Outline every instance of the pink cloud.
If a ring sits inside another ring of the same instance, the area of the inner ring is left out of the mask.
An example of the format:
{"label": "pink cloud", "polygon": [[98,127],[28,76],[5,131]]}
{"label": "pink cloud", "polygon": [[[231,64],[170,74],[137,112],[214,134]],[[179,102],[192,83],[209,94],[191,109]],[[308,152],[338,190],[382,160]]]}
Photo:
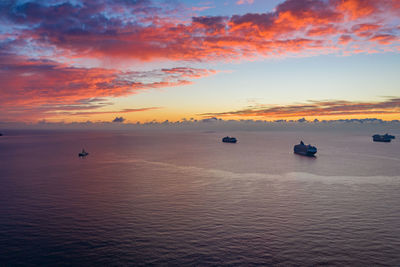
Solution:
{"label": "pink cloud", "polygon": [[379,102],[362,102],[338,100],[326,101],[309,101],[309,103],[292,105],[274,106],[263,106],[255,108],[248,108],[240,110],[231,111],[216,113],[206,113],[200,115],[207,117],[230,117],[234,116],[251,117],[262,117],[266,118],[270,117],[277,118],[311,116],[327,116],[350,115],[377,114],[400,114],[400,98],[392,98]]}
{"label": "pink cloud", "polygon": [[[290,53],[295,51],[299,54],[309,51],[313,46],[306,46],[300,50],[293,40],[308,39],[319,44],[314,51],[323,53],[336,52],[335,46],[342,50],[340,36],[345,35],[350,36],[349,42],[356,40],[364,44],[365,50],[378,49],[377,45],[382,46],[392,44],[388,41],[376,42],[371,36],[384,35],[399,36],[399,30],[395,23],[400,9],[397,0],[374,1],[370,0],[287,0],[277,6],[273,12],[236,15],[230,17],[218,16],[193,17],[190,21],[164,16],[164,9],[139,1],[134,5],[112,4],[107,2],[102,4],[94,2],[82,7],[70,4],[54,5],[26,4],[16,12],[15,11],[3,15],[11,23],[27,25],[18,35],[21,39],[30,40],[30,44],[65,51],[80,57],[128,59],[138,59],[144,61],[166,59],[174,61],[189,60],[219,60],[244,58],[256,56],[285,56],[285,53],[275,53],[288,48],[288,44],[292,43],[296,46],[289,48]],[[122,16],[108,17],[106,11],[111,9]],[[36,26],[31,28],[33,22]]]}
{"label": "pink cloud", "polygon": [[235,3],[238,5],[249,4],[253,4],[254,2],[254,0],[239,0]]}
{"label": "pink cloud", "polygon": [[15,117],[32,114],[41,115],[51,112],[65,112],[69,113],[76,111],[99,109],[112,104],[105,98],[125,96],[149,89],[179,86],[190,84],[191,80],[214,74],[214,70],[199,69],[184,67],[138,72],[99,68],[89,68],[73,67],[46,60],[33,60],[11,54],[0,53],[0,79],[2,83],[0,94],[0,109],[2,116]]}
{"label": "pink cloud", "polygon": [[352,36],[348,35],[341,35],[339,38],[339,43],[344,45],[348,43],[353,40]]}
{"label": "pink cloud", "polygon": [[399,39],[399,37],[389,34],[377,34],[370,38],[371,41],[375,41],[383,45],[387,45],[391,44]]}

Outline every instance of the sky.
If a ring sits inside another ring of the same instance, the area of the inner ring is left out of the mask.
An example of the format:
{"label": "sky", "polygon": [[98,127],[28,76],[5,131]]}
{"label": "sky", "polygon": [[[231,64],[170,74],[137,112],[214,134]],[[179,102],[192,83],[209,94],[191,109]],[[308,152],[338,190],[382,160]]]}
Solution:
{"label": "sky", "polygon": [[110,122],[117,118],[119,123],[136,122],[196,120],[208,118],[266,120],[296,120],[300,118],[327,120],[375,118],[386,120],[400,120],[400,0],[159,0],[83,0],[13,1],[0,1],[0,122]]}

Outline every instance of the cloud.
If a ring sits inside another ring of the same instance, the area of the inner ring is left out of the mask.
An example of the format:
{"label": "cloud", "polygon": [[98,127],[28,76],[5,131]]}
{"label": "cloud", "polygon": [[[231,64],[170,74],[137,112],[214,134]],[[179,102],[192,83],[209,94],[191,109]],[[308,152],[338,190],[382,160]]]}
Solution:
{"label": "cloud", "polygon": [[[346,41],[357,43],[365,52],[398,42],[400,31],[396,26],[400,8],[397,0],[286,0],[277,6],[272,12],[260,13],[250,13],[228,17],[221,16],[193,17],[191,21],[181,17],[179,6],[157,5],[150,1],[86,1],[82,4],[51,2],[47,3],[32,1],[2,3],[0,8],[4,23],[11,27],[15,39],[28,40],[30,46],[41,48],[45,51],[63,51],[73,56],[98,58],[102,57],[148,61],[163,59],[176,60],[226,60],[259,56],[269,57],[275,56],[305,55],[337,52],[338,49],[353,52],[351,46],[343,46],[343,39],[339,40],[339,36],[349,36]],[[253,2],[241,0],[237,3]],[[308,40],[299,44],[298,40]]]}
{"label": "cloud", "polygon": [[249,4],[253,4],[254,2],[254,0],[239,0],[235,3],[238,5]]}
{"label": "cloud", "polygon": [[383,45],[390,44],[399,39],[397,38],[399,37],[389,34],[378,34],[373,36],[369,39],[372,41],[374,41],[378,42]]}
{"label": "cloud", "polygon": [[126,120],[122,117],[117,117],[111,122],[118,123],[122,123]]}
{"label": "cloud", "polygon": [[[0,78],[2,82],[0,92],[0,106],[1,116],[12,118],[25,116],[29,118],[64,112],[80,111],[98,109],[111,105],[110,98],[130,95],[145,90],[190,84],[192,79],[199,78],[216,73],[212,70],[183,67],[148,71],[123,71],[112,69],[74,67],[48,60],[31,59],[13,54],[0,53]],[[126,110],[123,112],[130,112],[134,111]],[[90,114],[95,114],[91,110]]]}
{"label": "cloud", "polygon": [[90,115],[88,116],[95,115],[113,114],[120,113],[125,113],[142,112],[154,110],[161,109],[161,107],[149,107],[145,108],[125,109],[120,110],[116,110],[108,111],[110,110],[104,111],[77,111],[77,109],[76,109],[72,111],[61,111],[57,110],[56,112],[46,114],[50,115],[52,114],[57,115],[61,114],[71,116],[85,116]]}
{"label": "cloud", "polygon": [[194,120],[166,121],[160,122],[152,121],[144,123],[131,123],[127,122],[121,123],[114,123],[110,121],[98,122],[87,121],[85,122],[51,122],[44,120],[34,123],[0,122],[0,125],[6,129],[102,129],[146,130],[146,132],[153,130],[156,131],[168,129],[178,131],[186,130],[198,132],[202,130],[204,134],[223,133],[235,131],[268,131],[272,130],[287,131],[309,130],[313,132],[326,131],[330,132],[335,131],[358,131],[363,134],[367,133],[382,132],[391,132],[400,130],[400,120],[395,120],[387,121],[375,118],[353,119],[321,120],[323,121],[316,120],[312,121],[284,120],[269,121],[248,119],[244,120],[226,120],[218,118],[212,121],[204,120]]}
{"label": "cloud", "polygon": [[211,70],[188,68],[177,68],[138,72],[128,71],[124,72],[112,69],[96,68],[83,68],[66,66],[57,62],[45,60],[34,60],[23,58],[19,58],[14,55],[10,55],[0,54],[0,78],[2,82],[2,89],[0,92],[0,103],[3,105],[13,105],[17,104],[34,105],[48,103],[57,103],[70,104],[85,99],[96,97],[115,97],[133,94],[141,90],[164,87],[184,85],[190,83],[189,79],[202,77],[215,73],[215,71]]}
{"label": "cloud", "polygon": [[346,44],[353,40],[352,36],[348,35],[341,35],[339,38],[339,43],[343,45],[347,45]]}
{"label": "cloud", "polygon": [[216,73],[218,72],[214,70],[204,69],[197,69],[185,67],[176,67],[174,68],[166,69],[162,69],[161,71],[174,77],[185,78],[189,78],[193,79],[205,77]]}
{"label": "cloud", "polygon": [[273,118],[302,117],[305,116],[330,116],[353,115],[380,114],[400,114],[400,98],[391,98],[380,102],[354,102],[341,100],[321,101],[309,101],[309,103],[280,106],[263,106],[255,108],[248,108],[240,110],[215,113],[206,113],[200,115],[207,117],[250,117]]}

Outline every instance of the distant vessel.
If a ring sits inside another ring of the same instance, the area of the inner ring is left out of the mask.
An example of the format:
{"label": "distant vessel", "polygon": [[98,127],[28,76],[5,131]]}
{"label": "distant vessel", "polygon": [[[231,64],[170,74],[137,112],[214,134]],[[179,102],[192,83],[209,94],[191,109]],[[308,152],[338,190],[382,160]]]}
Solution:
{"label": "distant vessel", "polygon": [[231,137],[227,136],[223,138],[222,141],[222,142],[229,143],[236,143],[237,141],[238,140],[234,137]]}
{"label": "distant vessel", "polygon": [[376,134],[372,136],[374,142],[391,142],[392,138],[393,140],[392,136],[391,136],[387,134],[383,135]]}
{"label": "distant vessel", "polygon": [[300,144],[294,146],[294,153],[306,156],[314,156],[317,152],[317,148],[313,146],[309,145],[305,145],[303,141],[301,141]]}
{"label": "distant vessel", "polygon": [[0,132],[0,136],[3,136],[2,132],[1,134]]}
{"label": "distant vessel", "polygon": [[78,156],[81,157],[85,157],[90,153],[86,152],[83,148],[82,150],[83,151],[79,153]]}

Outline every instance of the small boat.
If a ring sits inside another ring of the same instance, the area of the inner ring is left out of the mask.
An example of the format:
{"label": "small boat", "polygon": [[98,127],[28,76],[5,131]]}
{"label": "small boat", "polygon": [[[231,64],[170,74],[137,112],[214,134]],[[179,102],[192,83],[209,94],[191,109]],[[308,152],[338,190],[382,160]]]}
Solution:
{"label": "small boat", "polygon": [[234,137],[231,137],[227,136],[223,138],[222,137],[222,142],[229,143],[236,143],[237,141],[238,140]]}
{"label": "small boat", "polygon": [[372,136],[374,142],[392,142],[390,141],[394,138],[388,137],[391,135],[384,134],[386,135],[382,135],[376,134]]}
{"label": "small boat", "polygon": [[2,132],[1,134],[0,132],[0,136],[3,136]]}
{"label": "small boat", "polygon": [[317,153],[317,149],[316,147],[309,144],[310,145],[305,145],[303,141],[301,141],[300,144],[294,146],[294,153],[301,155],[308,156],[313,156]]}
{"label": "small boat", "polygon": [[83,151],[79,153],[78,156],[81,157],[85,157],[90,153],[86,152],[83,148],[82,150]]}

